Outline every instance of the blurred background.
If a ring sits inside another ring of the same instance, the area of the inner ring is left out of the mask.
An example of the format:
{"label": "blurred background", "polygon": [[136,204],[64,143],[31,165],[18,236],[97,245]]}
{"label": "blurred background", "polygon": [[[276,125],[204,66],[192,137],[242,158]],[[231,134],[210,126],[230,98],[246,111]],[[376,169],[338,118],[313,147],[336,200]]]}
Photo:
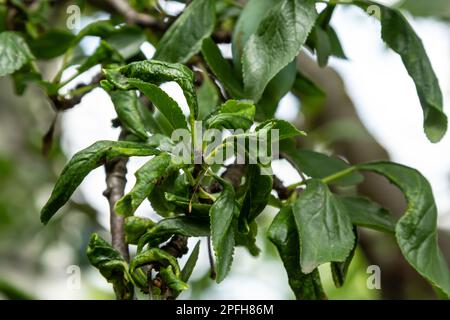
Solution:
{"label": "blurred background", "polygon": [[[44,227],[39,220],[39,213],[64,165],[73,154],[99,140],[116,140],[119,132],[110,125],[116,114],[108,95],[99,88],[84,97],[79,106],[58,115],[54,145],[47,158],[41,154],[42,139],[56,116],[39,88],[30,87],[23,97],[15,97],[11,79],[0,78],[0,298],[71,299],[114,299],[112,288],[88,262],[85,251],[90,234],[95,231],[108,238],[109,206],[102,193],[105,188],[104,168],[97,169],[86,178],[72,199],[49,225]],[[354,163],[387,158],[420,170],[431,182],[439,210],[440,243],[448,261],[450,257],[450,134],[437,144],[430,144],[422,131],[422,112],[414,86],[398,56],[387,48],[381,40],[379,22],[359,9],[348,6],[338,8],[332,22],[341,40],[348,60],[331,59],[329,68],[320,69],[308,52],[302,53],[299,67],[326,92],[327,96],[314,113],[306,112],[304,103],[293,93],[286,94],[279,106],[276,116],[293,122],[310,134],[304,147],[336,153]],[[434,299],[435,295],[428,284],[417,275],[402,258],[393,237],[361,229],[360,236],[361,244],[351,265],[346,286],[335,290],[327,264],[320,270],[329,299]],[[266,230],[277,211],[269,209],[259,217],[260,231],[258,242],[263,254],[254,259],[244,249],[237,248],[230,276],[219,285],[210,280],[206,244],[203,240],[198,264],[191,279],[190,290],[182,294],[181,299],[293,299],[283,267],[274,248],[266,239]],[[450,2],[446,0],[386,1],[380,3],[400,6],[423,41],[440,82],[445,98],[445,111],[450,114]],[[405,204],[401,194],[383,179],[368,175],[359,191],[383,204],[398,216],[405,210]],[[281,160],[273,163],[275,173],[287,184],[298,182],[300,176],[285,162]],[[381,290],[371,290],[366,287],[368,265],[379,265],[381,269]],[[129,162],[127,191],[134,185],[134,172],[146,159],[133,160]],[[181,91],[175,84],[164,84],[168,93],[182,105],[187,106]],[[81,21],[81,27],[95,20],[108,18],[107,13],[91,10]],[[183,9],[183,4],[170,1],[159,1],[174,16]],[[39,65],[49,79],[55,72],[58,60]],[[81,44],[86,53],[93,52],[100,40],[90,37]],[[99,69],[93,69],[69,84],[66,90],[95,75]],[[150,205],[144,204],[137,215],[155,217]],[[146,42],[140,49],[150,59],[155,49]],[[224,55],[230,57],[231,47],[222,45]],[[55,21],[64,25],[64,9]],[[74,70],[69,70],[63,76],[68,79]]]}

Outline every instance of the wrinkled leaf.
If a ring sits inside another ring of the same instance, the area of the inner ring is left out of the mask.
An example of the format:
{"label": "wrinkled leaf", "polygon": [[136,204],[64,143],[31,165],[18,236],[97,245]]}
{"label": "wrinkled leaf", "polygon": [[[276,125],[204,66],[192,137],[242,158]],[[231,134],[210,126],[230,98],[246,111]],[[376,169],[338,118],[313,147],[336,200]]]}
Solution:
{"label": "wrinkled leaf", "polygon": [[147,250],[136,255],[132,260],[130,264],[130,273],[132,273],[138,268],[148,264],[157,263],[161,264],[164,268],[169,266],[173,267],[173,271],[176,276],[179,277],[180,271],[177,260],[174,256],[171,255],[167,252],[161,249],[157,248],[151,248]]}
{"label": "wrinkled leaf", "polygon": [[109,81],[111,83],[119,89],[126,90],[134,89],[137,82],[133,84],[130,83],[129,79],[140,80],[155,85],[159,85],[163,83],[173,81],[177,83],[183,91],[191,112],[191,116],[197,118],[198,114],[198,109],[196,93],[194,83],[194,74],[189,68],[181,64],[175,64],[153,60],[146,60],[144,61],[134,62],[118,68],[104,70],[106,77]]}
{"label": "wrinkled leaf", "polygon": [[359,169],[373,172],[382,175],[399,188],[404,194],[408,203],[407,209],[404,215],[397,223],[395,230],[397,241],[403,254],[409,263],[424,277],[450,297],[450,277],[449,268],[438,245],[437,232],[437,211],[431,187],[428,181],[418,171],[398,164],[386,162],[377,162],[358,166]]}
{"label": "wrinkled leaf", "polygon": [[89,147],[75,154],[63,170],[57,181],[50,197],[41,212],[41,220],[45,225],[59,209],[67,202],[74,191],[80,184],[90,171],[104,164],[108,161],[116,157],[147,156],[156,154],[160,152],[152,146],[141,143],[118,141],[98,141]]}
{"label": "wrinkled leaf", "polygon": [[130,244],[138,244],[139,239],[150,229],[156,224],[150,219],[141,217],[134,216],[130,216],[125,219],[124,227],[125,235],[126,242]]}
{"label": "wrinkled leaf", "polygon": [[295,58],[299,52],[314,24],[317,17],[317,13],[315,7],[315,2],[311,0],[283,0],[273,8],[260,24],[256,32],[250,38],[245,46],[242,59],[243,71],[243,77],[246,91],[254,101],[258,101],[267,85],[272,78]]}
{"label": "wrinkled leaf", "polygon": [[150,247],[158,245],[169,239],[173,235],[181,235],[189,237],[196,237],[209,236],[210,234],[209,226],[207,221],[198,219],[194,217],[181,216],[171,218],[167,218],[160,221],[152,228],[145,233],[141,238],[138,245],[138,252],[140,252],[145,245],[149,244]]}
{"label": "wrinkled leaf", "polygon": [[92,234],[87,250],[87,255],[91,264],[98,269],[108,282],[112,283],[115,291],[118,298],[130,300],[134,298],[134,288],[128,273],[128,265],[120,254],[108,243],[96,234]]}
{"label": "wrinkled leaf", "polygon": [[180,292],[185,290],[189,288],[189,286],[184,282],[174,273],[173,268],[170,264],[169,266],[160,268],[160,274],[165,283],[171,290],[175,291],[175,295],[176,295]]}

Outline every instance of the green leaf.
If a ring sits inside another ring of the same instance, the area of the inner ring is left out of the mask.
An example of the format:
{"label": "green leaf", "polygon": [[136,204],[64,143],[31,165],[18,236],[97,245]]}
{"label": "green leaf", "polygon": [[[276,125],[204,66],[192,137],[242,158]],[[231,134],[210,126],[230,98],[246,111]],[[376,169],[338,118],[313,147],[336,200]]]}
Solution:
{"label": "green leaf", "polygon": [[123,58],[125,61],[135,56],[141,52],[140,48],[143,43],[147,40],[144,32],[140,28],[131,26],[124,26],[115,29],[107,37],[103,37],[111,47],[117,51]]}
{"label": "green leaf", "polygon": [[216,282],[219,283],[224,279],[230,270],[233,258],[234,246],[235,242],[234,237],[234,219],[238,210],[235,200],[235,193],[232,185],[228,182],[217,176],[217,179],[224,189],[211,207],[210,211],[211,225],[211,232],[212,242],[216,257],[216,270],[217,274],[216,278]]}
{"label": "green leaf", "polygon": [[205,120],[205,125],[208,129],[212,128],[219,129],[232,129],[236,130],[239,129],[248,130],[252,126],[255,113],[255,107],[252,102],[246,101],[228,100],[217,111]]}
{"label": "green leaf", "polygon": [[418,171],[398,164],[386,162],[377,162],[358,166],[359,169],[374,172],[384,176],[392,183],[396,185],[404,194],[408,203],[407,209],[404,215],[397,223],[395,230],[396,238],[402,252],[406,259],[420,274],[431,282],[434,286],[443,291],[446,295],[450,297],[450,277],[449,268],[438,246],[437,231],[437,211],[431,187],[428,181]]}
{"label": "green leaf", "polygon": [[187,282],[192,274],[198,259],[200,249],[200,245],[201,241],[198,241],[196,244],[185,265],[181,271],[180,279],[185,282]]}
{"label": "green leaf", "polygon": [[74,41],[74,43],[78,43],[80,41],[86,36],[95,36],[99,37],[104,38],[113,33],[117,30],[114,25],[110,20],[100,20],[92,23],[83,28],[77,35],[77,37]]}
{"label": "green leaf", "polygon": [[163,61],[185,63],[195,54],[200,50],[203,40],[211,35],[213,31],[215,23],[215,0],[194,0],[163,36],[158,45],[154,58]]}
{"label": "green leaf", "polygon": [[180,175],[179,172],[175,172],[170,175],[164,178],[158,186],[158,188],[154,188],[148,198],[150,202],[153,209],[160,215],[164,217],[172,216],[172,213],[176,212],[176,204],[173,203],[166,199],[166,193],[171,193],[180,196],[184,197],[188,197],[190,186],[188,181],[185,175]]}
{"label": "green leaf", "polygon": [[96,267],[107,281],[113,284],[117,297],[123,299],[132,300],[134,297],[134,288],[128,272],[128,265],[120,254],[108,243],[96,234],[92,234],[87,250],[87,255],[90,262],[94,267]]}
{"label": "green leaf", "polygon": [[219,102],[219,94],[215,85],[205,73],[204,76],[203,82],[201,86],[197,92],[198,103],[199,107],[199,114],[198,119],[203,120],[209,115],[216,109]]}
{"label": "green leaf", "polygon": [[240,72],[242,68],[241,61],[242,55],[244,48],[252,34],[256,32],[261,22],[268,14],[273,7],[277,5],[278,0],[249,0],[240,14],[233,31],[232,42],[233,63]]}
{"label": "green leaf", "polygon": [[246,177],[246,190],[243,201],[239,217],[240,219],[245,219],[245,223],[251,222],[258,217],[268,204],[273,185],[273,181],[272,176],[263,174],[259,165],[252,164],[254,165],[248,165]]}
{"label": "green leaf", "polygon": [[157,86],[153,84],[140,81],[133,80],[129,80],[129,83],[134,86],[142,92],[156,107],[167,120],[170,126],[170,130],[169,134],[171,134],[173,130],[180,129],[188,129],[186,119],[182,111],[177,102],[170,97],[167,93]]}
{"label": "green leaf", "polygon": [[147,250],[136,255],[132,260],[130,264],[130,273],[132,273],[138,268],[155,262],[161,264],[164,268],[169,266],[173,267],[173,271],[175,276],[179,277],[180,271],[177,260],[174,256],[171,255],[167,252],[158,248],[151,248]]}
{"label": "green leaf", "polygon": [[297,69],[296,64],[296,59],[284,68],[270,81],[265,89],[261,99],[257,105],[257,118],[264,120],[273,118],[274,116],[280,101],[292,88],[293,85],[296,78]]}
{"label": "green leaf", "polygon": [[6,4],[1,3],[0,6],[0,32],[2,32],[6,30],[7,26],[6,24],[7,24],[8,9],[6,5]]}
{"label": "green leaf", "polygon": [[145,233],[140,239],[138,245],[138,252],[140,252],[147,243],[151,247],[156,246],[167,240],[173,235],[181,235],[189,237],[198,237],[209,236],[210,232],[208,222],[194,217],[181,216],[171,218],[167,218],[160,221],[152,228]]}
{"label": "green leaf", "polygon": [[175,81],[180,86],[183,91],[191,112],[191,117],[197,118],[198,114],[198,107],[196,93],[194,83],[194,74],[189,68],[181,64],[175,64],[152,60],[150,61],[146,60],[144,61],[134,62],[118,68],[104,70],[105,75],[109,82],[110,82],[119,89],[126,90],[134,89],[139,82],[130,83],[130,79],[139,80],[155,85],[159,85],[166,82]]}
{"label": "green leaf", "polygon": [[298,71],[297,76],[292,89],[293,93],[300,98],[301,102],[301,112],[307,116],[314,116],[320,112],[326,100],[326,95],[324,91],[320,88],[311,80],[305,75],[299,72]]}
{"label": "green leaf", "polygon": [[[304,173],[310,177],[320,179],[330,176],[336,173],[351,168],[348,164],[339,158],[331,157],[324,154],[308,150],[303,150],[297,149],[289,142],[281,145],[280,150],[296,168],[299,171]],[[346,186],[358,184],[364,180],[363,176],[359,173],[355,171],[341,178],[334,180],[329,183]]]}
{"label": "green leaf", "polygon": [[349,255],[354,245],[355,238],[352,229],[352,223],[346,211],[346,207],[341,203],[340,199],[331,192],[326,184],[318,180],[314,180],[309,181],[305,190],[301,193],[296,201],[293,205],[293,211],[300,239],[300,262],[303,273],[310,273],[320,265],[327,262],[343,262]]}
{"label": "green leaf", "polygon": [[34,57],[24,39],[18,33],[9,31],[4,32],[0,33],[0,77],[11,74],[20,69],[24,66],[29,62],[34,59]]}
{"label": "green leaf", "polygon": [[160,274],[164,282],[169,288],[175,292],[175,297],[180,292],[185,290],[189,288],[189,286],[184,282],[174,273],[172,265],[167,267],[164,267],[160,268]]}
{"label": "green leaf", "polygon": [[370,228],[381,231],[394,234],[396,221],[389,211],[376,203],[369,200],[363,197],[352,197],[347,196],[341,197],[341,201],[347,209],[347,213],[350,217],[353,224],[359,226]]}
{"label": "green leaf", "polygon": [[425,2],[423,1],[409,0],[405,0],[400,3],[400,8],[408,11],[412,14],[419,17],[440,17],[448,19],[450,18],[450,8],[449,4],[447,0],[429,0]]}
{"label": "green leaf", "polygon": [[98,141],[89,147],[75,154],[63,170],[57,181],[50,197],[41,212],[41,220],[45,225],[53,216],[67,201],[89,172],[102,165],[115,157],[146,156],[153,155],[160,152],[154,147],[147,144],[121,141]]}
{"label": "green leaf", "polygon": [[236,76],[233,71],[233,69],[229,62],[223,57],[216,43],[212,39],[208,38],[203,41],[202,48],[202,53],[208,65],[214,74],[230,95],[235,99],[239,99],[244,98],[243,86],[240,80]]}
{"label": "green leaf", "polygon": [[23,67],[19,70],[13,73],[11,76],[13,80],[15,89],[15,93],[20,96],[23,95],[29,83],[32,82],[38,83],[44,86],[45,81],[42,81],[42,76],[37,69],[32,63],[29,63]]}
{"label": "green leaf", "polygon": [[49,59],[57,57],[63,54],[71,47],[73,42],[76,37],[70,31],[54,29],[47,32],[41,36],[35,39],[30,39],[28,42],[29,47],[36,58],[43,59]]}
{"label": "green leaf", "polygon": [[266,18],[262,21],[257,30],[250,38],[245,46],[242,59],[243,71],[243,77],[246,91],[255,101],[259,100],[266,86],[273,77],[296,57],[305,41],[314,24],[317,17],[317,13],[315,7],[315,2],[311,0],[283,0],[272,9]]}
{"label": "green leaf", "polygon": [[399,11],[371,1],[356,1],[356,4],[366,10],[371,5],[376,5],[381,11],[382,38],[390,48],[400,55],[408,72],[415,84],[422,107],[424,116],[424,130],[429,140],[434,143],[440,141],[447,131],[447,118],[443,110],[443,98],[439,83],[421,40],[417,35],[405,17]]}
{"label": "green leaf", "polygon": [[139,239],[150,229],[156,224],[150,219],[141,217],[134,216],[130,216],[125,219],[124,227],[126,242],[130,244],[138,244]]}
{"label": "green leaf", "polygon": [[238,228],[235,233],[235,246],[244,246],[248,250],[251,255],[255,257],[259,255],[261,251],[259,247],[257,246],[256,242],[258,231],[258,226],[255,220],[251,221],[253,222],[248,223],[247,230],[242,231]]}
{"label": "green leaf", "polygon": [[165,195],[166,200],[174,204],[175,204],[174,212],[180,213],[184,214],[189,213],[196,217],[201,218],[209,217],[209,213],[211,206],[211,204],[195,202],[191,201],[189,198],[172,194],[166,192]]}
{"label": "green leaf", "polygon": [[273,120],[268,120],[260,124],[256,127],[255,131],[266,130],[278,130],[278,140],[281,141],[290,138],[298,136],[305,136],[306,134],[302,131],[299,130],[289,122],[284,120],[272,119]]}
{"label": "green leaf", "polygon": [[349,255],[344,262],[331,262],[330,266],[332,275],[333,281],[336,287],[339,288],[343,286],[345,282],[350,265],[356,251],[357,247],[358,236],[356,227],[354,227],[353,233],[354,231],[355,239],[354,246]]}
{"label": "green leaf", "polygon": [[313,273],[307,274],[303,273],[300,264],[300,254],[299,237],[296,228],[291,206],[284,206],[274,219],[268,230],[268,236],[272,243],[277,247],[278,251],[288,275],[289,284],[295,295],[297,300],[310,300],[327,299],[323,290],[318,269],[314,269]]}
{"label": "green leaf", "polygon": [[99,64],[105,65],[115,63],[120,63],[124,60],[117,51],[109,45],[106,41],[102,40],[99,46],[92,55],[88,56],[81,64],[78,68],[78,73],[82,73]]}
{"label": "green leaf", "polygon": [[139,112],[139,103],[137,95],[134,91],[114,91],[109,93],[117,114],[122,126],[130,132],[139,138],[145,141],[148,137],[145,127],[144,123]]}
{"label": "green leaf", "polygon": [[179,168],[179,166],[173,163],[172,158],[168,153],[161,153],[150,160],[146,163],[135,173],[136,179],[136,183],[130,192],[120,199],[115,205],[114,209],[119,215],[128,216],[132,215],[140,205],[149,195],[158,183],[161,178],[170,174]]}

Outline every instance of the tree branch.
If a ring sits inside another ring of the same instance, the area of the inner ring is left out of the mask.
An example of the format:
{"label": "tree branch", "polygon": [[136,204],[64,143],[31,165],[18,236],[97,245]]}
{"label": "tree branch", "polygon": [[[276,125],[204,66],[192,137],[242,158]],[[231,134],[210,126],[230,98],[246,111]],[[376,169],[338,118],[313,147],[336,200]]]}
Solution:
{"label": "tree branch", "polygon": [[115,12],[123,16],[127,23],[141,26],[163,31],[167,30],[167,24],[147,14],[138,12],[130,5],[128,1],[118,0],[89,0],[90,3],[95,6],[106,10]]}
{"label": "tree branch", "polygon": [[123,197],[126,183],[126,175],[127,171],[126,166],[128,159],[126,158],[117,158],[111,161],[110,161],[105,164],[106,180],[107,188],[104,193],[104,195],[108,200],[110,208],[110,224],[112,240],[112,246],[123,256],[126,261],[129,261],[129,254],[128,245],[125,240],[124,223],[124,217],[120,216],[115,212],[114,207],[115,204],[119,199]]}

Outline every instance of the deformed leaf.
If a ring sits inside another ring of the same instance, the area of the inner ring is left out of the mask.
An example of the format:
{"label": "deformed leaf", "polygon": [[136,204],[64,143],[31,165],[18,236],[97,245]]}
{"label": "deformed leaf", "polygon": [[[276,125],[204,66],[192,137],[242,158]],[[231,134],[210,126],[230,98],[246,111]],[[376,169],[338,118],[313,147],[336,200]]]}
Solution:
{"label": "deformed leaf", "polygon": [[160,153],[155,147],[142,143],[119,141],[98,141],[89,147],[75,154],[63,170],[57,181],[49,199],[41,211],[41,220],[45,225],[52,217],[69,199],[73,193],[90,171],[104,164],[108,161],[116,157],[147,156]]}
{"label": "deformed leaf", "polygon": [[120,254],[108,243],[96,234],[92,234],[87,250],[87,255],[91,264],[98,269],[108,282],[112,283],[117,296],[121,299],[125,299],[130,300],[134,298],[134,288],[128,270],[128,265]]}
{"label": "deformed leaf", "polygon": [[0,77],[11,74],[20,69],[24,66],[29,62],[34,59],[34,57],[25,41],[20,34],[15,32],[9,31],[5,31],[0,34]]}
{"label": "deformed leaf", "polygon": [[175,296],[176,295],[180,292],[185,290],[189,288],[189,286],[178,277],[174,272],[173,268],[170,264],[169,266],[160,268],[160,274],[166,285],[175,292]]}
{"label": "deformed leaf", "polygon": [[300,239],[300,264],[304,273],[310,273],[320,265],[329,262],[343,262],[349,255],[354,246],[355,239],[352,228],[352,223],[346,211],[346,207],[341,203],[340,199],[329,190],[328,186],[319,180],[312,179],[308,183],[306,189],[301,193],[296,201],[293,205],[293,211],[296,224]]}
{"label": "deformed leaf", "polygon": [[132,273],[138,268],[152,263],[156,263],[160,264],[164,267],[171,266],[175,275],[179,278],[180,271],[177,260],[174,256],[163,250],[158,248],[152,248],[140,253],[133,258],[130,264],[130,273]]}
{"label": "deformed leaf", "polygon": [[215,23],[215,0],[193,0],[187,7],[182,14],[171,26],[165,33],[159,42],[154,58],[161,61],[185,63],[195,54],[200,50],[203,40],[208,37],[213,31]]}
{"label": "deformed leaf", "polygon": [[404,194],[408,203],[407,209],[404,215],[397,223],[395,230],[396,238],[402,252],[406,259],[420,274],[431,282],[436,287],[450,297],[450,277],[449,268],[438,245],[437,232],[437,210],[431,187],[428,181],[418,171],[398,164],[387,162],[376,162],[358,166],[359,170],[370,171],[382,175],[399,188]]}
{"label": "deformed leaf", "polygon": [[252,34],[245,47],[242,59],[243,71],[243,76],[246,92],[256,102],[260,99],[263,92],[269,81],[282,69],[295,59],[312,28],[317,17],[317,12],[315,8],[315,1],[311,0],[283,0],[273,7],[260,24],[256,32]]}
{"label": "deformed leaf", "polygon": [[124,227],[126,242],[130,244],[137,244],[139,240],[148,230],[152,228],[155,224],[151,219],[140,217],[134,216],[130,216],[125,219]]}
{"label": "deformed leaf", "polygon": [[150,194],[157,184],[159,179],[170,174],[178,169],[178,165],[174,164],[170,155],[166,153],[161,153],[150,160],[135,172],[136,179],[136,183],[130,192],[120,199],[115,205],[115,210],[119,215],[128,216],[132,215],[140,205]]}
{"label": "deformed leaf", "polygon": [[314,269],[312,273],[307,274],[303,273],[300,264],[300,253],[299,238],[291,206],[284,206],[274,219],[268,231],[268,236],[271,241],[277,248],[280,256],[282,260],[288,276],[290,286],[298,300],[310,300],[327,299],[322,286],[318,269]]}
{"label": "deformed leaf", "polygon": [[127,65],[118,68],[106,69],[104,71],[106,77],[109,82],[118,88],[124,90],[134,89],[136,83],[132,85],[128,79],[140,80],[155,85],[159,85],[163,83],[173,81],[177,83],[183,91],[191,113],[191,117],[197,118],[198,114],[198,107],[196,93],[194,83],[194,74],[189,68],[181,64],[164,62],[155,60],[145,60],[143,61],[133,62]]}
{"label": "deformed leaf", "polygon": [[152,228],[149,230],[140,238],[138,246],[138,252],[140,252],[147,243],[150,247],[158,245],[169,239],[173,235],[181,235],[189,237],[195,237],[210,236],[210,231],[208,221],[186,216],[179,216],[171,218],[167,218],[160,221]]}

